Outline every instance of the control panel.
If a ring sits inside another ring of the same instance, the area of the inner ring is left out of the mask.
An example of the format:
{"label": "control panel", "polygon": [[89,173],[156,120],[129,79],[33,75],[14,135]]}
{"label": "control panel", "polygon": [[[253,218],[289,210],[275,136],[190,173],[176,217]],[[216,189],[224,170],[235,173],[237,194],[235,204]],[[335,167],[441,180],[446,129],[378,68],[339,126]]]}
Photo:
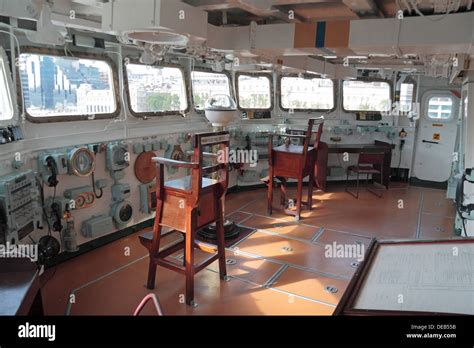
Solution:
{"label": "control panel", "polygon": [[36,225],[42,221],[42,217],[40,205],[40,194],[33,171],[29,170],[24,172],[12,174],[0,177],[0,242],[4,242],[8,241],[11,243],[18,241],[34,230]]}

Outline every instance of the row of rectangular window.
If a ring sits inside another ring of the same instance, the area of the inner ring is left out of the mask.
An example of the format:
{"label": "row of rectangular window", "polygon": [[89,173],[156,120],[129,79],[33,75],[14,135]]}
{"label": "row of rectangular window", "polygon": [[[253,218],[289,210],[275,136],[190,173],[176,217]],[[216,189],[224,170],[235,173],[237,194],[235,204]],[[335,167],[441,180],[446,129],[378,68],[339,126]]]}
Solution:
{"label": "row of rectangular window", "polygon": [[[19,73],[22,89],[22,99],[27,115],[34,118],[53,118],[58,121],[62,116],[113,115],[117,110],[116,89],[114,75],[110,64],[104,60],[60,56],[31,53],[22,53],[19,62]],[[184,73],[180,68],[168,66],[152,66],[126,63],[126,80],[129,103],[132,113],[136,115],[165,114],[172,112],[182,113],[189,109]],[[282,76],[280,80],[280,107],[285,110],[334,110],[336,104],[334,83],[331,79],[288,76]],[[348,111],[385,111],[390,104],[391,98],[390,84],[382,81],[343,81],[343,110]],[[237,102],[240,109],[269,110],[273,107],[271,76],[263,74],[239,74],[236,79]],[[194,71],[191,74],[193,103],[196,110],[203,110],[206,101],[214,94],[231,94],[230,79],[225,73]],[[3,107],[0,111],[0,120],[13,117],[13,107],[4,111],[11,103],[10,97],[10,103],[2,102]],[[4,77],[0,86],[6,93],[1,93],[2,100],[9,97]],[[400,101],[412,100],[413,88],[410,95],[400,96]],[[7,71],[2,64],[2,70],[5,75]]]}

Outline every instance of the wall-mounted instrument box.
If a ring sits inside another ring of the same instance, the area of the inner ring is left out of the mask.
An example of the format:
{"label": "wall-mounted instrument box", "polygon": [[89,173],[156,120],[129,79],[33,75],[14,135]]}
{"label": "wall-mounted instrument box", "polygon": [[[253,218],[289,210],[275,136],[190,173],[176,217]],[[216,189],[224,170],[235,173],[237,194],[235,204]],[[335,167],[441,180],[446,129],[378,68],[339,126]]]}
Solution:
{"label": "wall-mounted instrument box", "polygon": [[130,197],[131,192],[130,185],[125,183],[119,183],[121,184],[116,184],[112,186],[112,199],[117,202],[122,201]]}
{"label": "wall-mounted instrument box", "polygon": [[81,229],[82,235],[89,238],[95,238],[110,232],[114,230],[114,225],[112,217],[107,215],[102,215],[98,216],[95,216],[83,222]]}
{"label": "wall-mounted instrument box", "polygon": [[82,186],[80,187],[68,189],[64,191],[64,197],[74,201],[72,205],[71,203],[70,209],[80,209],[89,207],[93,205],[96,201],[96,197],[93,191],[92,186]]}
{"label": "wall-mounted instrument box", "polygon": [[125,169],[130,165],[130,156],[129,152],[128,145],[123,143],[117,142],[107,144],[106,155],[106,167],[110,174],[115,180],[119,180],[123,178],[125,174],[123,171]]}
{"label": "wall-mounted instrument box", "polygon": [[56,186],[52,184],[55,179],[57,175],[68,174],[68,157],[66,153],[60,152],[43,152],[38,155],[38,171],[43,181],[49,184],[49,186]]}
{"label": "wall-mounted instrument box", "polygon": [[42,221],[41,209],[39,200],[40,194],[33,171],[29,170],[24,172],[16,173],[0,177],[0,243],[8,242],[12,243],[18,241],[30,233],[35,229],[36,224]]}

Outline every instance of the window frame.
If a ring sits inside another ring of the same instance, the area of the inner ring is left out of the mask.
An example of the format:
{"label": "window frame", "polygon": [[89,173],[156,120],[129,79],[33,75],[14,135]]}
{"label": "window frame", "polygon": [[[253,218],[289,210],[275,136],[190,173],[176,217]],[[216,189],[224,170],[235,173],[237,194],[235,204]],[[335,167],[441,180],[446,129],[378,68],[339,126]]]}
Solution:
{"label": "window frame", "polygon": [[[338,81],[334,79],[326,78],[333,82],[333,107],[330,109],[314,109],[310,108],[306,109],[296,108],[284,108],[282,105],[282,89],[281,91],[282,83],[282,78],[287,77],[300,77],[300,74],[283,74],[278,77],[278,94],[279,106],[282,111],[289,112],[289,110],[293,110],[295,112],[332,112],[336,110],[337,106],[337,85]],[[303,74],[303,79],[309,79],[318,78],[323,79],[322,77],[317,75],[311,74]]]}
{"label": "window frame", "polygon": [[[429,122],[436,123],[448,123],[452,121],[455,116],[455,113],[457,113],[455,96],[448,90],[431,90],[427,96],[426,96],[424,108],[425,108],[424,116]],[[433,98],[450,98],[452,102],[450,114],[449,118],[433,118],[429,116],[429,101]]]}
{"label": "window frame", "polygon": [[[274,107],[274,98],[273,75],[269,73],[257,72],[237,72],[235,75],[235,86],[236,100],[237,108],[241,111],[272,111]],[[270,95],[270,106],[267,108],[243,108],[240,106],[239,83],[239,77],[243,75],[244,76],[258,77],[262,76],[269,79]]]}
{"label": "window frame", "polygon": [[204,110],[200,110],[196,109],[194,102],[194,93],[192,75],[193,72],[203,72],[208,73],[221,74],[227,76],[229,84],[229,87],[230,97],[233,98],[235,97],[234,94],[231,74],[227,71],[217,72],[209,68],[205,68],[199,67],[198,68],[194,68],[190,73],[189,80],[190,78],[190,86],[192,105],[195,112],[199,114],[204,114],[205,112]]}
{"label": "window frame", "polygon": [[32,54],[48,56],[53,56],[67,58],[76,58],[102,61],[109,65],[112,75],[113,92],[115,96],[115,102],[116,108],[113,113],[96,114],[92,120],[89,115],[72,115],[36,117],[29,114],[24,104],[23,95],[23,87],[21,83],[20,72],[20,68],[18,65],[16,70],[17,80],[17,94],[18,104],[25,115],[27,120],[32,123],[53,123],[60,122],[83,121],[90,121],[117,118],[121,112],[121,105],[120,100],[118,72],[115,64],[113,60],[104,54],[100,54],[88,53],[80,51],[74,51],[74,56],[67,55],[64,51],[55,49],[48,49],[29,46],[25,47],[22,47],[20,54]]}
{"label": "window frame", "polygon": [[363,113],[371,115],[375,115],[377,116],[382,115],[383,111],[353,110],[346,110],[344,107],[344,81],[359,81],[367,83],[372,82],[382,82],[387,83],[389,87],[390,103],[390,108],[393,104],[394,97],[393,92],[393,86],[392,81],[386,79],[380,78],[358,78],[354,80],[350,80],[346,79],[341,80],[341,109],[346,113]]}
{"label": "window frame", "polygon": [[[417,81],[411,77],[408,77],[400,84],[412,84],[413,86],[413,93],[411,102],[413,107],[413,104],[417,102]],[[401,90],[401,85],[400,86],[400,93],[398,96],[398,101],[400,104]],[[410,109],[410,112],[414,110]],[[392,104],[393,106],[393,102],[392,100]]]}
{"label": "window frame", "polygon": [[2,59],[4,68],[5,78],[5,85],[7,89],[7,92],[12,112],[12,117],[8,119],[0,120],[0,125],[8,125],[14,122],[18,119],[18,111],[16,99],[16,93],[14,89],[13,81],[12,76],[12,71],[8,57],[6,53],[3,48],[0,48],[0,59]]}
{"label": "window frame", "polygon": [[[128,110],[134,117],[143,119],[149,117],[172,116],[178,115],[183,116],[181,112],[188,113],[191,108],[189,89],[190,91],[190,76],[183,67],[177,64],[165,63],[143,64],[138,61],[140,60],[130,59],[127,64],[123,64],[123,73],[124,87],[126,92],[127,98]],[[184,85],[186,101],[186,109],[181,111],[167,111],[145,112],[137,112],[132,109],[131,102],[129,84],[127,69],[128,64],[147,66],[149,66],[152,68],[162,68],[166,67],[175,68],[179,69],[181,71]]]}

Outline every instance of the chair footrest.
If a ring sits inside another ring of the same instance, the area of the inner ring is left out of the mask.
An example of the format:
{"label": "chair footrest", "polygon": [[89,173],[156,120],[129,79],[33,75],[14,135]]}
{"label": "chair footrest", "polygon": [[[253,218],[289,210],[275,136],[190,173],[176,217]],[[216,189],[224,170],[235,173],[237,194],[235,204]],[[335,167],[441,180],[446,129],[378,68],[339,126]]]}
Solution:
{"label": "chair footrest", "polygon": [[165,260],[161,258],[154,258],[154,262],[159,265],[166,268],[177,272],[185,275],[186,269],[184,266],[180,266],[173,263],[167,260]]}

